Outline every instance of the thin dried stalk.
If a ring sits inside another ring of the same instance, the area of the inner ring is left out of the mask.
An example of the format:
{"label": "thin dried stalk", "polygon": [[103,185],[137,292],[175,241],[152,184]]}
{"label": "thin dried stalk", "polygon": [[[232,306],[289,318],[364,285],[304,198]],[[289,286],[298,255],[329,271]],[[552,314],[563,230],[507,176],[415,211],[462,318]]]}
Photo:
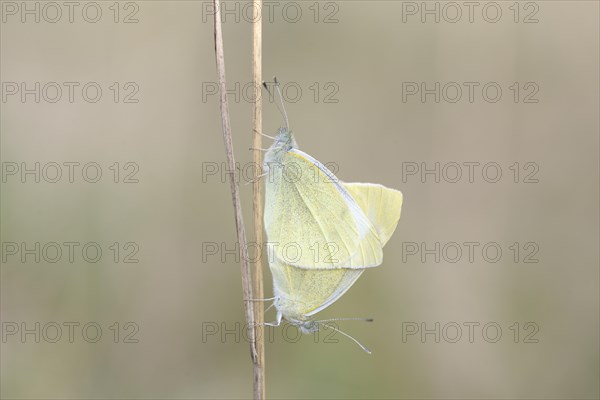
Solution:
{"label": "thin dried stalk", "polygon": [[228,102],[227,96],[223,44],[221,24],[220,0],[213,0],[215,12],[214,19],[215,48],[217,71],[220,89],[220,104],[223,134],[226,155],[231,188],[232,199],[235,212],[235,220],[241,259],[241,271],[245,311],[252,360],[255,369],[258,357],[255,340],[254,306],[251,274],[247,246],[247,242],[242,214],[239,190],[239,182],[235,166]]}
{"label": "thin dried stalk", "polygon": [[[252,125],[253,125],[253,161],[258,170],[262,163],[262,154],[258,149],[262,148],[262,136],[258,133],[262,132],[262,100],[261,95],[262,73],[262,0],[255,0],[253,6],[255,11],[254,15],[259,15],[253,22],[253,35],[252,58],[254,97]],[[257,357],[254,367],[254,399],[265,399],[265,363],[264,334],[255,331]],[[253,185],[254,232],[257,248],[263,250],[263,206],[262,179],[255,179]],[[264,299],[263,280],[262,257],[257,257],[253,265],[253,291],[258,299]],[[256,329],[262,329],[264,325],[264,307],[262,302],[257,302],[254,309],[255,325]]]}

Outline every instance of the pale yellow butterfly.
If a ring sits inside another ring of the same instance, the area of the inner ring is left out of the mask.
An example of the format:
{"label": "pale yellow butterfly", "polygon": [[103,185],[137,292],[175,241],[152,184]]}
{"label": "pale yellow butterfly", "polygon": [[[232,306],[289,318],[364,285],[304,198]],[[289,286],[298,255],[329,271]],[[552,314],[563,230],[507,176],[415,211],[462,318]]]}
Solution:
{"label": "pale yellow butterfly", "polygon": [[287,320],[300,326],[309,317],[328,306],[344,294],[366,268],[378,266],[382,263],[382,247],[389,240],[399,220],[403,198],[401,192],[377,184],[340,182],[325,166],[307,154],[297,149],[293,136],[283,127],[265,157],[265,164],[268,171],[265,186],[265,227],[269,248],[269,264],[273,275],[278,321],[283,317]]}
{"label": "pale yellow butterfly", "polygon": [[[400,217],[403,198],[401,192],[377,184],[363,183],[343,183],[324,165],[299,149],[293,136],[287,127],[281,128],[265,156],[266,181],[265,186],[265,227],[269,249],[269,264],[273,277],[277,315],[275,325],[279,325],[283,318],[301,329],[305,333],[318,330],[320,321],[311,321],[311,317],[337,300],[352,286],[366,268],[378,266],[383,262],[382,248],[394,232]],[[340,331],[363,347],[353,338]],[[287,124],[287,115],[282,110]]]}

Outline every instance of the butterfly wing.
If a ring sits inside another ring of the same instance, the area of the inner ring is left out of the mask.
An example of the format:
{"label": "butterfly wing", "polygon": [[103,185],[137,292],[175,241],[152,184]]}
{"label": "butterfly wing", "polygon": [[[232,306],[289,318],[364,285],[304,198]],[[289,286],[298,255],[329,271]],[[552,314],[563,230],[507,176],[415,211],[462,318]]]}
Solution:
{"label": "butterfly wing", "polygon": [[303,320],[329,306],[344,294],[361,275],[364,269],[308,269],[295,267],[277,260],[269,264],[272,273],[275,295],[278,299],[275,304],[277,309],[288,320]]}
{"label": "butterfly wing", "polygon": [[[278,310],[289,320],[302,320],[309,316],[313,315],[337,301],[358,279],[365,269],[346,269],[322,270],[299,268],[277,261],[270,263],[276,295],[280,300],[277,304]],[[403,197],[401,192],[378,184],[362,183],[341,183],[350,194],[372,223],[377,232],[383,247],[395,230],[400,217]]]}
{"label": "butterfly wing", "polygon": [[377,233],[383,247],[387,242],[395,230],[401,215],[401,211],[403,200],[403,196],[400,191],[388,188],[382,185],[367,183],[343,183],[344,188],[350,193],[372,223]]}
{"label": "butterfly wing", "polygon": [[269,258],[273,257],[285,264],[301,268],[314,269],[333,269],[342,268],[359,269],[377,266],[382,263],[382,243],[375,228],[360,206],[334,175],[322,164],[307,154],[297,149],[292,149],[282,156],[277,165],[269,165],[269,173],[265,185],[265,228],[270,247]]}

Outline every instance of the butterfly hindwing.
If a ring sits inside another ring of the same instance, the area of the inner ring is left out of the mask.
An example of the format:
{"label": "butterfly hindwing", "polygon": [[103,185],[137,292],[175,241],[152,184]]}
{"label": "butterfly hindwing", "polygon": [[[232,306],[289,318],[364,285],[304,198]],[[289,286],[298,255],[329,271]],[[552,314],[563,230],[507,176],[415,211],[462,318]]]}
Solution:
{"label": "butterfly hindwing", "polygon": [[392,235],[395,230],[401,215],[401,210],[403,202],[403,196],[400,191],[388,188],[382,185],[369,183],[343,183],[343,185],[352,196],[370,220],[376,231],[383,247]]}
{"label": "butterfly hindwing", "polygon": [[333,303],[347,291],[362,273],[365,269],[308,269],[295,267],[276,260],[270,264],[276,296],[279,300],[276,302],[278,310],[288,317],[300,320],[316,313]]}

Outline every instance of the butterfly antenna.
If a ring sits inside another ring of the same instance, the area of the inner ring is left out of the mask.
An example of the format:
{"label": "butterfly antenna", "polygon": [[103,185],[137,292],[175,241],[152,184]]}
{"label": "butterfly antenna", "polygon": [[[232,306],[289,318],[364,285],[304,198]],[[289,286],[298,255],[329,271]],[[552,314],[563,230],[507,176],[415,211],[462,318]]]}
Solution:
{"label": "butterfly antenna", "polygon": [[285,109],[283,98],[279,83],[276,77],[273,78],[276,89],[279,95],[280,105],[276,103],[279,110],[282,114],[284,118],[286,126],[287,131],[289,132],[290,130],[289,122],[286,110]]}
{"label": "butterfly antenna", "polygon": [[333,329],[335,331],[340,333],[353,341],[364,351],[368,354],[372,354],[372,353],[369,349],[364,346],[356,339],[350,335],[338,329],[333,326],[326,323],[320,323],[326,327]]}
{"label": "butterfly antenna", "polygon": [[349,321],[354,320],[368,322],[372,322],[375,320],[372,318],[354,317],[351,317],[347,318],[335,318],[323,320],[318,320],[313,322],[320,323],[338,321]]}

